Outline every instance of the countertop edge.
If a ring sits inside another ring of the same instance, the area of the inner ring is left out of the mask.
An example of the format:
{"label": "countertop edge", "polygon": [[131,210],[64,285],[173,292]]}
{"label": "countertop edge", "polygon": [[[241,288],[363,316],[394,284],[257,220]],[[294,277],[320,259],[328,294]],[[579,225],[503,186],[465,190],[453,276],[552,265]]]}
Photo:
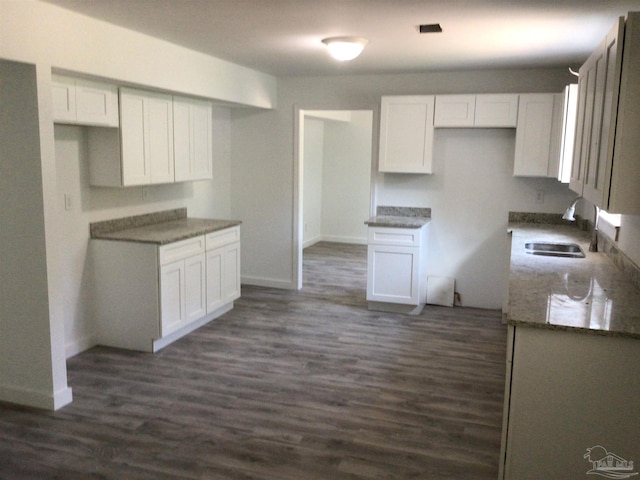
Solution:
{"label": "countertop edge", "polygon": [[[164,222],[160,222],[103,234],[98,233],[90,235],[90,239],[139,243],[154,244],[160,246],[215,232],[221,230],[238,226],[243,223],[238,220],[204,219],[199,218],[188,217],[183,219]],[[184,226],[176,226],[176,223],[184,223]],[[162,228],[167,228],[164,232]]]}

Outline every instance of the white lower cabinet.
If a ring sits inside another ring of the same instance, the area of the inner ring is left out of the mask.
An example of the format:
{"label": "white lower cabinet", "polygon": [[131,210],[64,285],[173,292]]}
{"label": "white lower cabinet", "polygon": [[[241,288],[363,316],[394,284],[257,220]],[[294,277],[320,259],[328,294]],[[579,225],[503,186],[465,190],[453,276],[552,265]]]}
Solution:
{"label": "white lower cabinet", "polygon": [[105,240],[92,240],[91,245],[94,263],[95,309],[97,324],[97,343],[115,347],[154,352],[201,326],[232,308],[234,300],[240,297],[240,256],[239,225],[215,232],[160,246],[156,244]]}
{"label": "white lower cabinet", "polygon": [[205,255],[203,253],[185,259],[161,266],[160,282],[161,296],[161,333],[164,337],[193,321],[206,315],[206,288],[205,265]]}
{"label": "white lower cabinet", "polygon": [[367,297],[370,309],[377,309],[403,311],[402,306],[409,306],[408,313],[418,313],[424,306],[426,299],[426,244],[428,229],[428,224],[419,228],[369,227],[368,244]]}
{"label": "white lower cabinet", "polygon": [[[640,384],[637,380],[640,370],[640,351],[635,338],[523,326],[509,326],[509,331],[502,446],[499,479],[507,480],[610,478],[636,478],[637,468],[632,467],[640,457],[640,443],[638,439],[638,420],[640,416]],[[608,463],[607,451],[612,459],[627,460],[627,464]]]}
{"label": "white lower cabinet", "polygon": [[240,255],[239,226],[206,235],[206,245],[207,303],[206,308],[208,314],[223,305],[240,297]]}

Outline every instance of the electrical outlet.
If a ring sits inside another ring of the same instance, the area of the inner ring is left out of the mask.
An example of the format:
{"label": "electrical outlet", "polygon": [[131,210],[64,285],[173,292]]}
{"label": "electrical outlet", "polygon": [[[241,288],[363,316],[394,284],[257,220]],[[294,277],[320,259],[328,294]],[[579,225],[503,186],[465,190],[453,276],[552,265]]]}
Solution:
{"label": "electrical outlet", "polygon": [[64,196],[64,207],[66,211],[67,211],[71,210],[72,206],[72,202],[71,195],[67,193],[65,193]]}
{"label": "electrical outlet", "polygon": [[544,190],[537,190],[536,193],[536,197],[535,202],[538,203],[544,203],[544,194],[545,194]]}

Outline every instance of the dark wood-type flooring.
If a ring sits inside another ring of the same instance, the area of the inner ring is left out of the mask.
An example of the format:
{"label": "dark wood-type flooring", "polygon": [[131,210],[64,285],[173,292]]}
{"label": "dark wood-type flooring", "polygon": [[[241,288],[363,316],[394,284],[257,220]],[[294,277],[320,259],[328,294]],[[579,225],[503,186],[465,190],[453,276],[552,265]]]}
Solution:
{"label": "dark wood-type flooring", "polygon": [[245,286],[234,310],[154,355],[97,347],[68,360],[68,380],[73,389],[74,403],[54,413],[0,404],[0,479],[208,479],[331,480],[354,479],[497,479],[505,366],[506,330],[497,311],[427,306],[420,316],[369,312],[366,307],[366,246],[320,243],[304,251],[304,288],[297,292]]}

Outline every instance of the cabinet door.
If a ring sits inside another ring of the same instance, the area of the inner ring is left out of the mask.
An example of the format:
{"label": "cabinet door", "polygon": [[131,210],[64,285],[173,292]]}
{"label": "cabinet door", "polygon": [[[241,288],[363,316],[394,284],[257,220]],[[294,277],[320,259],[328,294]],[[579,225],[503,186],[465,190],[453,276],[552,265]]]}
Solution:
{"label": "cabinet door", "polygon": [[160,278],[161,306],[161,336],[163,337],[177,330],[186,323],[185,280],[185,264],[184,260],[180,260],[161,267]]}
{"label": "cabinet door", "polygon": [[516,132],[515,149],[514,176],[524,176],[547,177],[550,158],[551,139],[554,108],[554,94],[520,94],[518,118]]}
{"label": "cabinet door", "polygon": [[223,271],[224,299],[225,303],[232,301],[240,297],[241,290],[240,277],[240,243],[236,242],[224,248],[224,266]]}
{"label": "cabinet door", "polygon": [[85,125],[90,125],[110,127],[119,127],[118,110],[118,94],[116,86],[89,81],[81,79],[76,79],[76,115],[77,123]]}
{"label": "cabinet door", "polygon": [[123,186],[142,185],[150,183],[150,171],[148,155],[148,137],[146,133],[145,106],[145,93],[127,89],[120,89],[120,96],[121,150],[122,176]]}
{"label": "cabinet door", "polygon": [[193,101],[192,110],[192,146],[193,168],[193,179],[197,180],[212,179],[212,107],[210,103],[205,101]]}
{"label": "cabinet door", "polygon": [[476,95],[438,95],[435,99],[434,127],[473,127],[474,123],[476,103]]}
{"label": "cabinet door", "polygon": [[367,300],[401,304],[419,305],[419,275],[420,265],[419,258],[420,252],[418,247],[387,246],[381,245],[368,245],[368,265]]}
{"label": "cabinet door", "polygon": [[434,96],[390,96],[382,97],[381,106],[379,165],[379,172],[416,173],[432,173],[433,120],[434,110]]}
{"label": "cabinet door", "polygon": [[159,94],[147,94],[146,107],[148,111],[147,116],[148,155],[149,159],[150,177],[150,183],[154,184],[159,183],[170,183],[174,182],[173,128],[173,101],[171,96]]}
{"label": "cabinet door", "polygon": [[585,173],[583,194],[585,198],[599,207],[608,209],[608,198],[610,175],[605,174],[608,168],[611,172],[613,152],[613,143],[615,135],[616,116],[618,105],[618,93],[620,81],[620,60],[618,39],[622,37],[622,24],[615,26],[609,33],[600,47],[596,62],[596,84],[594,113],[592,131],[592,143],[590,151],[589,160]]}
{"label": "cabinet door", "polygon": [[52,80],[53,112],[54,122],[66,123],[76,121],[76,107],[75,84],[75,80],[71,78],[61,76],[53,75]]}
{"label": "cabinet door", "polygon": [[484,94],[476,96],[475,106],[474,127],[499,128],[513,128],[517,126],[519,96],[516,94]]}
{"label": "cabinet door", "polygon": [[185,278],[185,319],[187,323],[201,318],[206,315],[206,282],[205,273],[206,267],[204,254],[200,254],[184,260]]}
{"label": "cabinet door", "polygon": [[224,295],[223,270],[224,270],[224,247],[220,247],[206,252],[206,284],[207,306],[207,313],[210,313],[222,306],[225,302]]}
{"label": "cabinet door", "polygon": [[191,146],[191,110],[188,102],[174,97],[173,111],[174,131],[174,173],[176,182],[191,180],[193,167],[192,165]]}
{"label": "cabinet door", "polygon": [[212,179],[212,108],[210,102],[178,97],[174,97],[174,135],[175,181],[185,181],[207,179]]}

